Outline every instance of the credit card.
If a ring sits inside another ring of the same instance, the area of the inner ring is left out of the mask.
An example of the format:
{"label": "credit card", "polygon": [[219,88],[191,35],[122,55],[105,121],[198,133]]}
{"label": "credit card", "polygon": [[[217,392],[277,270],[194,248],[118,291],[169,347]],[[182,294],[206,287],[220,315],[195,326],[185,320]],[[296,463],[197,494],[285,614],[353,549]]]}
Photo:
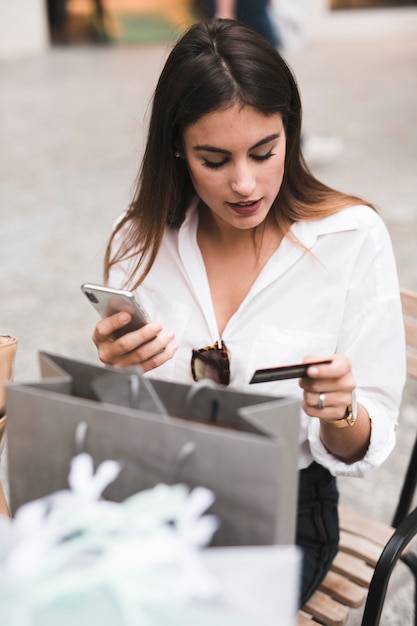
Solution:
{"label": "credit card", "polygon": [[306,377],[308,368],[315,365],[331,364],[331,359],[322,361],[306,363],[270,368],[260,369],[256,370],[249,384],[268,382],[277,381],[286,379]]}

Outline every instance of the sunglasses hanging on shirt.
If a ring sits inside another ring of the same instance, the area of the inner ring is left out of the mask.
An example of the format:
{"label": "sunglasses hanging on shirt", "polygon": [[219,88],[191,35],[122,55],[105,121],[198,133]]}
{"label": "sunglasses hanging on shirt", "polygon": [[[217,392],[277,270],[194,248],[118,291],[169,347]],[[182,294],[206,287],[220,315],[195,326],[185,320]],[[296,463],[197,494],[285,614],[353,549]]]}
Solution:
{"label": "sunglasses hanging on shirt", "polygon": [[211,380],[218,384],[226,386],[230,383],[230,366],[227,348],[223,342],[220,340],[214,344],[197,350],[192,349],[191,368],[193,379],[196,381],[207,379]]}

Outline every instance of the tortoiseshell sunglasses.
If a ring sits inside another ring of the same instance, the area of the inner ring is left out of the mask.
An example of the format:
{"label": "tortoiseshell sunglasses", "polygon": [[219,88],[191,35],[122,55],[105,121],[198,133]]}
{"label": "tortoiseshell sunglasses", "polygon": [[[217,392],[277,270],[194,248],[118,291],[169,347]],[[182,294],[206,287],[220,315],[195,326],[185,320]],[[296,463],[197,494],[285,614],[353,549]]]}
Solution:
{"label": "tortoiseshell sunglasses", "polygon": [[198,350],[192,349],[191,368],[193,379],[197,381],[205,379],[209,379],[221,385],[227,386],[230,381],[230,366],[227,348],[223,342],[220,340],[216,343]]}

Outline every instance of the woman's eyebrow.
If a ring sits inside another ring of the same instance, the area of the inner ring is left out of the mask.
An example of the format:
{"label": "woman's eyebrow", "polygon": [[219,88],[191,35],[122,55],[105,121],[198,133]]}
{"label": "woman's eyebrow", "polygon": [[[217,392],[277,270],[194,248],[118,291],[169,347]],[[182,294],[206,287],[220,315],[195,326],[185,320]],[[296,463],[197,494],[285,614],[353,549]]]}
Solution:
{"label": "woman's eyebrow", "polygon": [[279,133],[275,133],[268,136],[263,139],[262,139],[250,148],[250,150],[252,150],[257,148],[278,138],[280,135]]}
{"label": "woman's eyebrow", "polygon": [[212,146],[208,145],[195,145],[197,146],[193,146],[193,150],[198,151],[212,152],[215,153],[230,154],[230,152],[226,150]]}
{"label": "woman's eyebrow", "polygon": [[[192,148],[197,151],[202,151],[216,153],[226,154],[230,154],[230,151],[224,149],[209,145],[202,144],[202,145],[198,144]],[[248,149],[253,150],[278,138],[280,133],[275,133],[277,134],[272,134],[262,139],[255,144]]]}

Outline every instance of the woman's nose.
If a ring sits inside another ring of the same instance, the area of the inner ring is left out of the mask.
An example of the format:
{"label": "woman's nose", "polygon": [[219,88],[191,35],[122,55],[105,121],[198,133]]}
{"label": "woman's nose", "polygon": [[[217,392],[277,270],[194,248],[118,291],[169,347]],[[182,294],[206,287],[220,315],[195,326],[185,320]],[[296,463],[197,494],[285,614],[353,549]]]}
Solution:
{"label": "woman's nose", "polygon": [[254,190],[256,186],[256,179],[252,170],[249,164],[245,163],[235,167],[232,174],[231,183],[231,187],[234,192],[240,194],[238,195],[249,197]]}

